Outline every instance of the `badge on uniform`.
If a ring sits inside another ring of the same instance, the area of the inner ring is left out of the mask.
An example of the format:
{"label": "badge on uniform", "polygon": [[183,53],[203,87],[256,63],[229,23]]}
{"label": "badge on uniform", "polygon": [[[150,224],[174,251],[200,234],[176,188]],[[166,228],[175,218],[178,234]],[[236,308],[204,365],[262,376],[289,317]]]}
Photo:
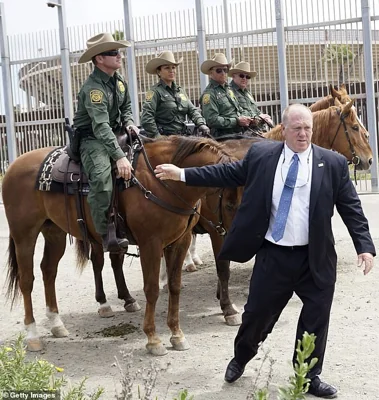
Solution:
{"label": "badge on uniform", "polygon": [[185,94],[181,93],[179,94],[180,98],[184,101],[187,101],[187,98]]}
{"label": "badge on uniform", "polygon": [[210,94],[204,94],[202,101],[203,105],[209,104],[210,102]]}
{"label": "badge on uniform", "polygon": [[154,92],[153,91],[149,91],[147,92],[145,97],[146,101],[151,101],[154,95]]}
{"label": "badge on uniform", "polygon": [[235,97],[234,93],[231,89],[227,92],[229,92],[230,97],[234,99]]}
{"label": "badge on uniform", "polygon": [[120,92],[123,93],[125,92],[125,87],[123,83],[124,82],[118,81],[118,84]]}
{"label": "badge on uniform", "polygon": [[91,103],[98,103],[96,104],[102,103],[103,96],[103,92],[99,90],[91,90],[90,93],[90,97]]}

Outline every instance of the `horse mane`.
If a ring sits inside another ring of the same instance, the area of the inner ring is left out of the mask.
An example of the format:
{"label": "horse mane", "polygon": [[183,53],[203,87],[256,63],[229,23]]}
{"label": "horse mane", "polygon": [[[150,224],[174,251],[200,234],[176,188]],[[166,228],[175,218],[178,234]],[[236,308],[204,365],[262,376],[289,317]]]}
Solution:
{"label": "horse mane", "polygon": [[263,136],[268,139],[279,141],[283,141],[284,139],[282,135],[281,123],[272,128],[270,131],[263,133]]}
{"label": "horse mane", "polygon": [[176,136],[173,136],[166,138],[176,145],[176,150],[172,157],[172,163],[176,165],[181,165],[185,158],[193,154],[199,153],[204,150],[208,149],[219,157],[219,162],[224,163],[233,161],[232,156],[226,151],[225,146],[213,140],[205,138],[190,137]]}

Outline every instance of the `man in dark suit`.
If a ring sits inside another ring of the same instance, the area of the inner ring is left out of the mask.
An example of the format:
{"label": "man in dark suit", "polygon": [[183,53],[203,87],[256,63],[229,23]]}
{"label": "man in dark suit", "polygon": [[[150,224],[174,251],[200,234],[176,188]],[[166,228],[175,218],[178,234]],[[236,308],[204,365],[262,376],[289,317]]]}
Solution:
{"label": "man in dark suit", "polygon": [[331,222],[335,205],[348,229],[358,255],[358,265],[362,266],[365,275],[372,269],[375,252],[368,225],[355,189],[351,182],[345,158],[338,154],[311,144],[312,132],[312,114],[304,105],[294,104],[285,109],[282,119],[282,132],[286,143],[262,141],[253,145],[243,160],[234,163],[196,168],[181,169],[170,164],[156,166],[156,176],[162,179],[172,179],[185,181],[189,185],[223,187],[245,186],[242,201],[219,256],[220,259],[245,262],[257,255],[250,284],[249,295],[242,318],[242,324],[235,339],[234,356],[226,369],[225,380],[231,384],[241,376],[247,363],[256,355],[259,346],[272,330],[286,304],[295,292],[304,304],[298,322],[296,339],[301,339],[305,331],[316,334],[316,345],[312,357],[318,357],[318,362],[309,374],[310,382],[309,393],[322,398],[333,398],[337,396],[337,389],[320,380],[326,345],[330,314],[336,278],[336,266],[337,260]]}

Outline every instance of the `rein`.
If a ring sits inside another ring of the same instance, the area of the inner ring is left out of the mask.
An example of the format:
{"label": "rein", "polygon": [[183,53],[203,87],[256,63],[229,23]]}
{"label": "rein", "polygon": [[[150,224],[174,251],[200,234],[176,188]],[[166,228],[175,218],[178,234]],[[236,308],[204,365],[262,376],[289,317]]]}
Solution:
{"label": "rein", "polygon": [[[140,146],[139,150],[142,151],[144,158],[149,170],[157,181],[167,190],[176,197],[183,203],[189,207],[188,209],[179,208],[170,204],[154,195],[151,190],[149,190],[143,186],[143,185],[132,172],[132,182],[137,185],[144,194],[145,198],[152,201],[156,204],[172,212],[183,215],[197,215],[208,223],[220,236],[224,236],[226,234],[226,230],[222,225],[222,210],[220,213],[219,224],[217,225],[203,216],[202,214],[197,211],[200,205],[201,201],[199,200],[193,208],[184,198],[179,195],[171,188],[169,184],[156,177],[154,170],[149,160],[144,146],[140,138]],[[221,210],[222,194],[219,203],[220,210]]]}
{"label": "rein", "polygon": [[340,110],[337,110],[337,113],[340,117],[340,122],[337,129],[331,144],[331,150],[333,147],[333,145],[339,132],[342,123],[344,128],[344,132],[348,142],[350,150],[352,154],[352,160],[347,162],[350,164],[354,164],[354,178],[356,185],[357,183],[356,175],[357,167],[356,169],[357,166],[360,162],[360,158],[356,154],[355,150],[352,144],[350,139],[349,132],[348,132],[345,120],[346,115],[341,114]]}

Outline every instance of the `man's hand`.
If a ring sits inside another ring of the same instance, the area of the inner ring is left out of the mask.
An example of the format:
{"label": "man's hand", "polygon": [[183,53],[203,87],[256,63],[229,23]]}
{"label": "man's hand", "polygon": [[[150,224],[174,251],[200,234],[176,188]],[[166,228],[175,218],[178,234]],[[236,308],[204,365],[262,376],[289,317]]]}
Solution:
{"label": "man's hand", "polygon": [[244,116],[240,116],[239,118],[238,116],[238,125],[242,126],[247,127],[250,125],[252,119],[249,117]]}
{"label": "man's hand", "polygon": [[163,180],[172,179],[170,180],[180,181],[181,170],[182,169],[172,164],[160,164],[162,165],[157,165],[154,171],[157,177]]}
{"label": "man's hand", "polygon": [[139,134],[139,130],[137,126],[133,125],[128,125],[126,128],[129,133],[135,136]]}
{"label": "man's hand", "polygon": [[208,126],[204,124],[198,127],[198,131],[201,135],[202,136],[206,137],[210,137],[210,130]]}
{"label": "man's hand", "polygon": [[116,165],[118,174],[118,176],[128,180],[131,178],[131,171],[133,170],[132,166],[129,161],[126,157],[123,157],[116,161]]}
{"label": "man's hand", "polygon": [[262,119],[266,122],[267,122],[268,125],[274,126],[273,122],[270,115],[266,114],[261,114],[259,115],[261,119]]}
{"label": "man's hand", "polygon": [[358,255],[358,268],[359,268],[363,267],[363,271],[364,275],[366,275],[370,272],[373,267],[374,262],[373,258],[374,258],[372,254],[370,253],[363,253]]}

